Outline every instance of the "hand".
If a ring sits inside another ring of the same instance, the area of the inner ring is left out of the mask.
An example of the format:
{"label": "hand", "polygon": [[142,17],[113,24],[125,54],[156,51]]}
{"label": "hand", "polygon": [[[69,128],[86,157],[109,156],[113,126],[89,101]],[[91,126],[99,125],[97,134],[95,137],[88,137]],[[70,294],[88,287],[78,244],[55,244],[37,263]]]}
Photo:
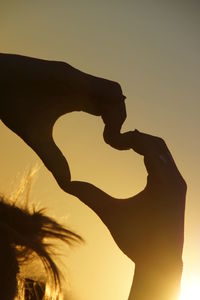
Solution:
{"label": "hand", "polygon": [[[168,252],[168,245],[173,246],[169,243],[171,238],[180,242],[179,247],[177,247],[177,243],[173,245],[174,250],[177,255],[182,253],[184,212],[185,202],[186,184],[179,172],[171,155],[165,143],[162,139],[135,131],[132,134],[132,148],[138,153],[144,156],[144,160],[148,173],[147,184],[144,190],[138,194],[128,199],[115,199],[89,183],[72,181],[70,185],[69,192],[76,196],[95,211],[109,229],[115,241],[123,252],[136,263],[144,260],[148,256],[158,258],[160,250]],[[145,252],[148,244],[148,254]]]}
{"label": "hand", "polygon": [[[134,300],[141,299],[173,299],[168,296],[174,294],[175,289],[179,288],[182,266],[182,255],[184,232],[184,217],[186,186],[185,182],[180,174],[170,153],[165,143],[162,139],[135,131],[129,134],[133,150],[144,156],[144,161],[148,173],[147,184],[144,190],[139,194],[128,199],[119,200],[115,199],[89,183],[79,182],[72,182],[70,186],[70,193],[76,196],[87,205],[94,210],[108,228],[115,241],[119,247],[130,259],[136,263],[136,270],[140,269],[139,275],[140,279],[135,281],[134,290]],[[149,288],[150,282],[154,288]]]}
{"label": "hand", "polygon": [[126,117],[124,98],[119,84],[105,79],[98,78],[82,72],[63,62],[48,61],[16,55],[4,54],[0,54],[0,58],[1,74],[0,73],[1,93],[0,118],[5,124],[25,141],[38,155],[42,160],[47,168],[51,171],[61,188],[67,190],[68,184],[70,180],[70,171],[67,161],[60,150],[56,145],[52,136],[53,127],[56,121],[61,115],[74,111],[83,111],[94,115],[101,116],[105,124],[106,142],[114,146],[112,135],[119,135],[121,127]]}

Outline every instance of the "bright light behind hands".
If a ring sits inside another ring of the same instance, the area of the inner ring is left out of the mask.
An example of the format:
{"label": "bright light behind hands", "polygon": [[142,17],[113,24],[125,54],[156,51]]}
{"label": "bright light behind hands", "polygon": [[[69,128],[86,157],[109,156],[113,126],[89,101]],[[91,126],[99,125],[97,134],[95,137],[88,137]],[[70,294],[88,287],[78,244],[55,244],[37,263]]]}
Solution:
{"label": "bright light behind hands", "polygon": [[200,277],[192,277],[192,278],[183,283],[181,288],[181,292],[179,300],[200,300]]}

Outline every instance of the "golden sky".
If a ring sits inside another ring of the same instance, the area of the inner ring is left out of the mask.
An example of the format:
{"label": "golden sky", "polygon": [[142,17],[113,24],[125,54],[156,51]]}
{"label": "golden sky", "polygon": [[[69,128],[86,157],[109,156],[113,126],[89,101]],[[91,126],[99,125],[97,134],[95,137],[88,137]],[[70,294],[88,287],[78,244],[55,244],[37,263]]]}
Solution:
{"label": "golden sky", "polygon": [[[119,82],[126,97],[128,118],[122,130],[138,129],[164,138],[169,146],[182,173],[188,184],[188,190],[186,211],[183,282],[194,276],[200,277],[200,233],[200,195],[198,178],[200,145],[199,133],[200,125],[199,113],[200,109],[200,62],[199,58],[200,48],[200,21],[199,16],[200,6],[198,1],[133,1],[103,1],[61,1],[0,1],[0,52],[16,53],[40,58],[62,60],[86,72]],[[117,300],[126,299],[131,283],[134,265],[117,249],[107,230],[94,213],[76,199],[66,194],[59,189],[51,174],[42,166],[33,189],[33,201],[49,208],[49,213],[61,219],[66,219],[70,227],[85,238],[86,243],[67,251],[66,264],[70,299],[79,300]],[[101,119],[82,113],[74,113],[60,118],[55,125],[54,138],[69,161],[73,179],[85,180],[95,184],[114,196],[124,198],[135,194],[145,186],[146,174],[141,157],[131,151],[119,152],[105,144],[102,137],[103,125]],[[0,191],[5,192],[11,191],[14,183],[27,168],[40,161],[32,150],[2,124],[0,124],[0,135],[1,139],[0,156],[1,173],[0,178]]]}

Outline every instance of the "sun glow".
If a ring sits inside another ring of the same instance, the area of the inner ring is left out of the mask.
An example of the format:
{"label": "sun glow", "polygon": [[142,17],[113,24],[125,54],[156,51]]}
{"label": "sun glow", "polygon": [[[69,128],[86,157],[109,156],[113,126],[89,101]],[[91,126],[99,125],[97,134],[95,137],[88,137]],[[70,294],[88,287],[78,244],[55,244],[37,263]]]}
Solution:
{"label": "sun glow", "polygon": [[179,300],[199,300],[200,298],[200,277],[193,277],[190,279],[186,281],[188,282],[183,282],[182,284],[180,297]]}

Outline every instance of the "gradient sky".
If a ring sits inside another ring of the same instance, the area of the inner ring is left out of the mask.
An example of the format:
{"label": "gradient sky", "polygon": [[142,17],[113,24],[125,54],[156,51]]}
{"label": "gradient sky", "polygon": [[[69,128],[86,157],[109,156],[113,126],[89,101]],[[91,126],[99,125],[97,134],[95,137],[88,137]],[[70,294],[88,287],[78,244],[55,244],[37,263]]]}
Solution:
{"label": "gradient sky", "polygon": [[[199,133],[200,125],[199,113],[200,109],[200,6],[199,1],[158,1],[154,0],[110,1],[62,1],[19,1],[0,1],[0,52],[15,53],[47,59],[63,60],[88,73],[117,81],[121,84],[126,100],[128,118],[122,130],[138,129],[164,138],[172,152],[181,172],[188,183],[187,205],[186,210],[183,284],[195,276],[200,279],[200,201],[200,191],[198,178],[200,145]],[[79,201],[60,190],[51,174],[42,166],[31,194],[33,202],[47,207],[50,214],[66,221],[70,227],[85,238],[86,243],[71,249],[66,249],[66,275],[68,279],[69,299],[80,300],[121,300],[127,298],[133,274],[134,266],[117,248],[105,227],[93,212]],[[102,137],[103,125],[101,119],[82,113],[74,113],[62,117],[57,122],[54,129],[54,138],[68,159],[72,173],[72,178],[91,182],[116,197],[127,197],[135,194],[145,187],[146,174],[141,157],[131,151],[119,152],[105,144]],[[1,173],[0,178],[0,191],[7,193],[11,191],[25,170],[37,163],[42,164],[34,152],[2,124],[0,124],[0,135],[1,139],[0,156]]]}

